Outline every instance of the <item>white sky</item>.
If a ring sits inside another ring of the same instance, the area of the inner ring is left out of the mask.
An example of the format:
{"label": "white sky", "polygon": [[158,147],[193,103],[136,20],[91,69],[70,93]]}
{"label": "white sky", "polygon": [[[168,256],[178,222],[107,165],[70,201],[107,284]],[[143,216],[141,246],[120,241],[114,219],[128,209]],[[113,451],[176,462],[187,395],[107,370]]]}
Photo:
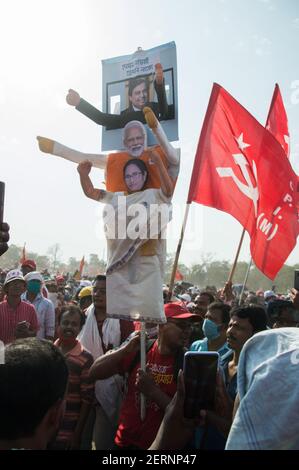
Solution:
{"label": "white sky", "polygon": [[[0,136],[1,180],[6,182],[5,220],[11,224],[11,242],[21,246],[26,242],[27,249],[45,254],[49,246],[59,242],[65,259],[96,253],[102,258],[105,246],[104,238],[100,237],[101,215],[97,204],[83,196],[75,165],[39,152],[35,139],[36,135],[47,136],[79,150],[96,153],[100,150],[100,127],[66,104],[65,96],[69,87],[78,90],[83,97],[101,109],[101,59],[133,53],[140,45],[144,50],[174,40],[177,46],[179,99],[179,145],[182,150],[182,166],[173,202],[176,207],[175,218],[169,231],[169,251],[175,251],[180,229],[179,213],[183,212],[182,201],[186,200],[196,147],[213,82],[221,84],[263,124],[266,120],[275,82],[279,83],[288,114],[291,139],[291,162],[299,175],[299,2],[295,0],[154,0],[148,2],[133,0],[1,0],[0,31],[1,56],[0,77]],[[180,260],[189,265],[200,261],[203,253],[213,253],[215,258],[232,260],[243,228],[230,216],[194,203]],[[103,180],[103,174],[98,170],[93,170],[92,177],[96,186]],[[240,259],[249,260],[248,238],[241,252]],[[289,258],[288,263],[298,262],[298,246]]]}

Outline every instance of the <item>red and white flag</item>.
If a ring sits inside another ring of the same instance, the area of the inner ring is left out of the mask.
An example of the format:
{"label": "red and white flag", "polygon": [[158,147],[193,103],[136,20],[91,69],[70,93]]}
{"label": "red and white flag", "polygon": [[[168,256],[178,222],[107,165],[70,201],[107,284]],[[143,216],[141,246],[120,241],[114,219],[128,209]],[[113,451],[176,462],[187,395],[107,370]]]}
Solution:
{"label": "red and white flag", "polygon": [[289,158],[290,152],[290,139],[288,127],[288,120],[278,83],[275,87],[270,107],[269,112],[266,123],[266,129],[270,131],[276,139],[281,145],[284,150],[286,156]]}
{"label": "red and white flag", "polygon": [[257,267],[270,279],[274,279],[295,246],[299,230],[298,214],[296,206],[298,202],[297,177],[284,153],[283,149],[274,136],[258,122],[255,118],[218,84],[214,84],[198,145],[188,196],[188,203],[194,201],[230,213],[240,222],[249,234],[251,239],[250,247],[252,257]]}

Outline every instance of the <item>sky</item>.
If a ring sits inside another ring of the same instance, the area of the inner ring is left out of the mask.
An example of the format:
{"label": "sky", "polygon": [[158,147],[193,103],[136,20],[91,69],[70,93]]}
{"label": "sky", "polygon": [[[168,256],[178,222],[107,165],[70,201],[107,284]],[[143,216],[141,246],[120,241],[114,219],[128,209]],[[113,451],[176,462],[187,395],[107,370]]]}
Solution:
{"label": "sky", "polygon": [[[83,195],[75,165],[39,152],[36,135],[46,136],[81,151],[96,153],[101,149],[101,128],[65,103],[65,96],[69,88],[75,89],[88,101],[101,109],[101,59],[130,54],[140,47],[148,49],[174,40],[177,48],[178,80],[179,139],[174,145],[181,148],[181,170],[174,196],[174,219],[169,228],[168,251],[175,252],[197,145],[213,82],[217,82],[225,88],[263,124],[266,120],[275,83],[279,83],[288,116],[291,144],[291,164],[299,175],[299,2],[295,0],[154,0],[146,3],[133,0],[1,0],[0,32],[1,54],[0,81],[0,179],[6,183],[5,220],[11,225],[11,242],[22,247],[25,241],[28,250],[46,254],[49,247],[56,243],[60,245],[63,261],[73,256],[79,259],[93,252],[105,257],[105,241],[101,227],[101,207]],[[242,230],[240,224],[229,215],[197,204],[192,204],[180,260],[188,265],[201,262],[204,256],[211,253],[215,259],[233,261]],[[240,255],[240,260],[250,261],[249,240],[247,234]],[[104,177],[102,171],[94,169],[91,176],[95,186],[101,187]],[[286,262],[292,264],[298,262],[298,245]]]}

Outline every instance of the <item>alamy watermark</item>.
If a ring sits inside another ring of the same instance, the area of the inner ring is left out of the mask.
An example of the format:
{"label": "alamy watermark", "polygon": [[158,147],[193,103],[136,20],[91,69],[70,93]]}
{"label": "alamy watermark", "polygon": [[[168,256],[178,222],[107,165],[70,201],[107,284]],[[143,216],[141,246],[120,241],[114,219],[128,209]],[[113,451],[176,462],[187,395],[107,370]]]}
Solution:
{"label": "alamy watermark", "polygon": [[[155,239],[159,238],[166,239],[169,244],[175,246],[179,238],[186,208],[186,203],[166,204],[167,203],[153,204],[142,203],[127,205],[125,196],[119,196],[116,204],[97,205],[95,209],[95,230],[96,236],[99,240],[112,239]],[[199,250],[203,243],[203,207],[197,204],[193,204],[190,208],[184,238],[184,245],[187,250]]]}

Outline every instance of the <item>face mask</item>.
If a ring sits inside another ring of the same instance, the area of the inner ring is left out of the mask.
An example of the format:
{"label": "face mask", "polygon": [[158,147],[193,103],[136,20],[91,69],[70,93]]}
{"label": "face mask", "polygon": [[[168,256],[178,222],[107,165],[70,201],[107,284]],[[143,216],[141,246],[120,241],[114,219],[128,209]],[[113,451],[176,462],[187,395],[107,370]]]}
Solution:
{"label": "face mask", "polygon": [[41,284],[40,281],[32,280],[27,283],[27,291],[33,294],[37,294],[39,293],[41,288]]}
{"label": "face mask", "polygon": [[213,340],[219,337],[220,335],[220,331],[219,333],[220,327],[220,326],[215,323],[211,320],[209,319],[205,319],[202,326],[202,329],[205,336],[209,340]]}

